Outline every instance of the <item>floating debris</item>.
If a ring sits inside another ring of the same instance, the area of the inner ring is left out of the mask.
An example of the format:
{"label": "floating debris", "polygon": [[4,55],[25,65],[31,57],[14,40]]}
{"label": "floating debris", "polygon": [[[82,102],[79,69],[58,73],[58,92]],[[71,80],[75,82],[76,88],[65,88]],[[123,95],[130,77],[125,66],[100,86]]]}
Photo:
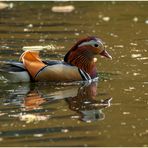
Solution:
{"label": "floating debris", "polygon": [[130,90],[134,90],[136,88],[134,87],[129,87]]}
{"label": "floating debris", "polygon": [[0,142],[3,141],[3,138],[0,137]]}
{"label": "floating debris", "polygon": [[134,22],[138,22],[138,17],[134,17],[133,20]]}
{"label": "floating debris", "polygon": [[13,3],[8,3],[0,2],[0,10],[7,8],[13,8]]}
{"label": "floating debris", "polygon": [[146,136],[148,134],[148,130],[147,129],[143,132],[139,133],[139,136]]}
{"label": "floating debris", "polygon": [[136,58],[139,60],[148,60],[148,57],[139,57],[141,58]]}
{"label": "floating debris", "polygon": [[3,9],[7,8],[9,5],[6,3],[0,2],[0,10]]}
{"label": "floating debris", "polygon": [[26,114],[24,115],[20,115],[19,117],[21,121],[26,121],[26,123],[28,123],[40,121],[44,121],[48,119],[49,119],[49,114],[48,116],[42,115],[43,116],[39,115],[30,114]]}
{"label": "floating debris", "polygon": [[129,112],[123,112],[123,115],[129,115],[131,113]]}
{"label": "floating debris", "polygon": [[110,36],[117,37],[119,36],[113,33],[110,33]]}
{"label": "floating debris", "polygon": [[55,46],[51,44],[52,45],[42,46],[24,46],[22,49],[23,51],[30,50],[40,51],[46,49],[51,50],[55,50],[57,48]]}
{"label": "floating debris", "polygon": [[0,112],[0,116],[6,115],[7,113]]}
{"label": "floating debris", "polygon": [[61,130],[62,133],[66,133],[70,131],[67,129],[61,129]]}
{"label": "floating debris", "polygon": [[132,43],[131,41],[130,45],[135,46],[139,45],[136,43]]}
{"label": "floating debris", "polygon": [[126,122],[121,122],[121,125],[126,125]]}
{"label": "floating debris", "polygon": [[20,135],[17,133],[14,134],[15,137],[19,137]]}
{"label": "floating debris", "polygon": [[68,13],[72,12],[75,8],[73,5],[68,5],[66,6],[53,6],[51,10],[54,12],[63,13]]}
{"label": "floating debris", "polygon": [[135,125],[131,125],[131,126],[134,130],[136,127]]}
{"label": "floating debris", "polygon": [[71,119],[79,119],[79,116],[78,116],[74,115],[76,116],[71,116]]}
{"label": "floating debris", "polygon": [[81,35],[77,32],[74,34],[77,36]]}
{"label": "floating debris", "polygon": [[33,26],[33,24],[30,24],[26,27],[32,28]]}
{"label": "floating debris", "polygon": [[141,54],[132,54],[131,57],[134,58],[138,58],[142,56]]}
{"label": "floating debris", "polygon": [[106,16],[107,17],[103,17],[102,20],[106,22],[110,21],[110,17]]}
{"label": "floating debris", "polygon": [[32,136],[37,137],[43,137],[43,134],[35,134]]}
{"label": "floating debris", "polygon": [[114,45],[114,47],[123,48],[124,48],[124,45]]}
{"label": "floating debris", "polygon": [[41,39],[43,38],[39,39],[39,42],[45,42],[45,39]]}
{"label": "floating debris", "polygon": [[28,32],[30,30],[28,28],[24,28],[24,32]]}
{"label": "floating debris", "polygon": [[137,72],[133,73],[133,77],[134,76],[140,75],[140,73],[135,73]]}
{"label": "floating debris", "polygon": [[148,24],[148,20],[145,20],[145,24]]}
{"label": "floating debris", "polygon": [[11,9],[14,7],[13,3],[10,3],[9,6],[10,10]]}
{"label": "floating debris", "polygon": [[130,91],[135,90],[135,87],[129,87],[128,89],[124,89],[124,91],[128,92],[132,92]]}
{"label": "floating debris", "polygon": [[99,18],[101,19],[103,16],[102,14],[99,14],[98,17]]}

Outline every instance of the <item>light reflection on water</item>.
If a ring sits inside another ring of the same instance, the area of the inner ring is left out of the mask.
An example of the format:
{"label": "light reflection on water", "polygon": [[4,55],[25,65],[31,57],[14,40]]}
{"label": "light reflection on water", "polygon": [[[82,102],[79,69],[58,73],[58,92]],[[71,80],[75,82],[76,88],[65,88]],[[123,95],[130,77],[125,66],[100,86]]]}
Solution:
{"label": "light reflection on water", "polygon": [[[0,146],[148,146],[147,138],[148,132],[147,124],[148,120],[147,114],[148,106],[147,95],[148,73],[147,68],[148,60],[147,43],[148,45],[147,32],[148,28],[147,19],[148,2],[55,2],[13,2],[13,7],[9,9],[0,10],[0,40],[1,44],[0,49],[0,60],[17,60],[23,51],[21,47],[28,46],[43,46],[52,45],[57,48],[53,50],[45,50],[41,51],[41,56],[44,60],[53,59],[62,60],[65,54],[78,38],[88,35],[92,35],[100,37],[105,43],[107,49],[114,59],[111,61],[99,57],[97,65],[100,76],[100,81],[95,84],[86,86],[80,85],[66,85],[32,84],[12,84],[4,82],[1,76],[0,77],[0,131]],[[70,5],[74,5],[75,9],[72,13],[53,13],[51,10],[52,6],[59,5]],[[109,97],[112,97],[111,106],[109,106]]]}

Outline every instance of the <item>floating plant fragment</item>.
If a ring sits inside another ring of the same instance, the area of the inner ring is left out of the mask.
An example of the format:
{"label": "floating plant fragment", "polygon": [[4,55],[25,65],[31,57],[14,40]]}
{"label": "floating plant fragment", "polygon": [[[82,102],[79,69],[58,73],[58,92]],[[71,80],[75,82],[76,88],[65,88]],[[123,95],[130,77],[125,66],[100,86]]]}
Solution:
{"label": "floating plant fragment", "polygon": [[75,8],[73,5],[68,5],[66,6],[53,6],[51,10],[54,12],[63,13],[68,13],[72,12]]}
{"label": "floating plant fragment", "polygon": [[52,45],[42,46],[24,46],[22,49],[23,51],[30,50],[40,51],[46,49],[51,50],[55,50],[57,48],[55,46],[51,44]]}

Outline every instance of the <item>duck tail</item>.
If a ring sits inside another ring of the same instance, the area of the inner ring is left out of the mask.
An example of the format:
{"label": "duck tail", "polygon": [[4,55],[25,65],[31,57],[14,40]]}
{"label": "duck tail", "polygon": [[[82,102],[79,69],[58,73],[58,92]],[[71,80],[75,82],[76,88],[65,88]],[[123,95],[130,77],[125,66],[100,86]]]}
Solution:
{"label": "duck tail", "polygon": [[42,61],[39,56],[39,51],[32,51],[28,50],[26,51],[21,55],[19,60],[23,62],[23,64],[32,77],[34,78],[37,73],[38,73],[40,69],[46,66]]}

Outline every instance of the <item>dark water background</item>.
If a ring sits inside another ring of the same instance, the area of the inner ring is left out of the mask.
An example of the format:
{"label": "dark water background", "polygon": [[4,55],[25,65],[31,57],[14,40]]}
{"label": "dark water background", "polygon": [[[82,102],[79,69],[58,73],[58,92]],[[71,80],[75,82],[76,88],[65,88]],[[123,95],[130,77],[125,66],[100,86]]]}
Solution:
{"label": "dark water background", "polygon": [[[43,83],[33,84],[26,83],[22,84],[13,84],[5,82],[0,75],[0,146],[148,146],[148,54],[147,50],[148,46],[148,2],[138,2],[11,2],[11,8],[0,10],[0,60],[17,60],[21,54],[23,46],[52,45],[51,49],[41,51],[41,55],[42,59],[57,59],[61,60],[70,47],[80,38],[91,35],[99,37],[106,42],[106,47],[113,57],[113,61],[99,57],[97,65],[100,76],[100,81],[90,84],[48,84]],[[56,5],[73,5],[76,9],[70,13],[56,13],[51,11],[51,8]]]}

